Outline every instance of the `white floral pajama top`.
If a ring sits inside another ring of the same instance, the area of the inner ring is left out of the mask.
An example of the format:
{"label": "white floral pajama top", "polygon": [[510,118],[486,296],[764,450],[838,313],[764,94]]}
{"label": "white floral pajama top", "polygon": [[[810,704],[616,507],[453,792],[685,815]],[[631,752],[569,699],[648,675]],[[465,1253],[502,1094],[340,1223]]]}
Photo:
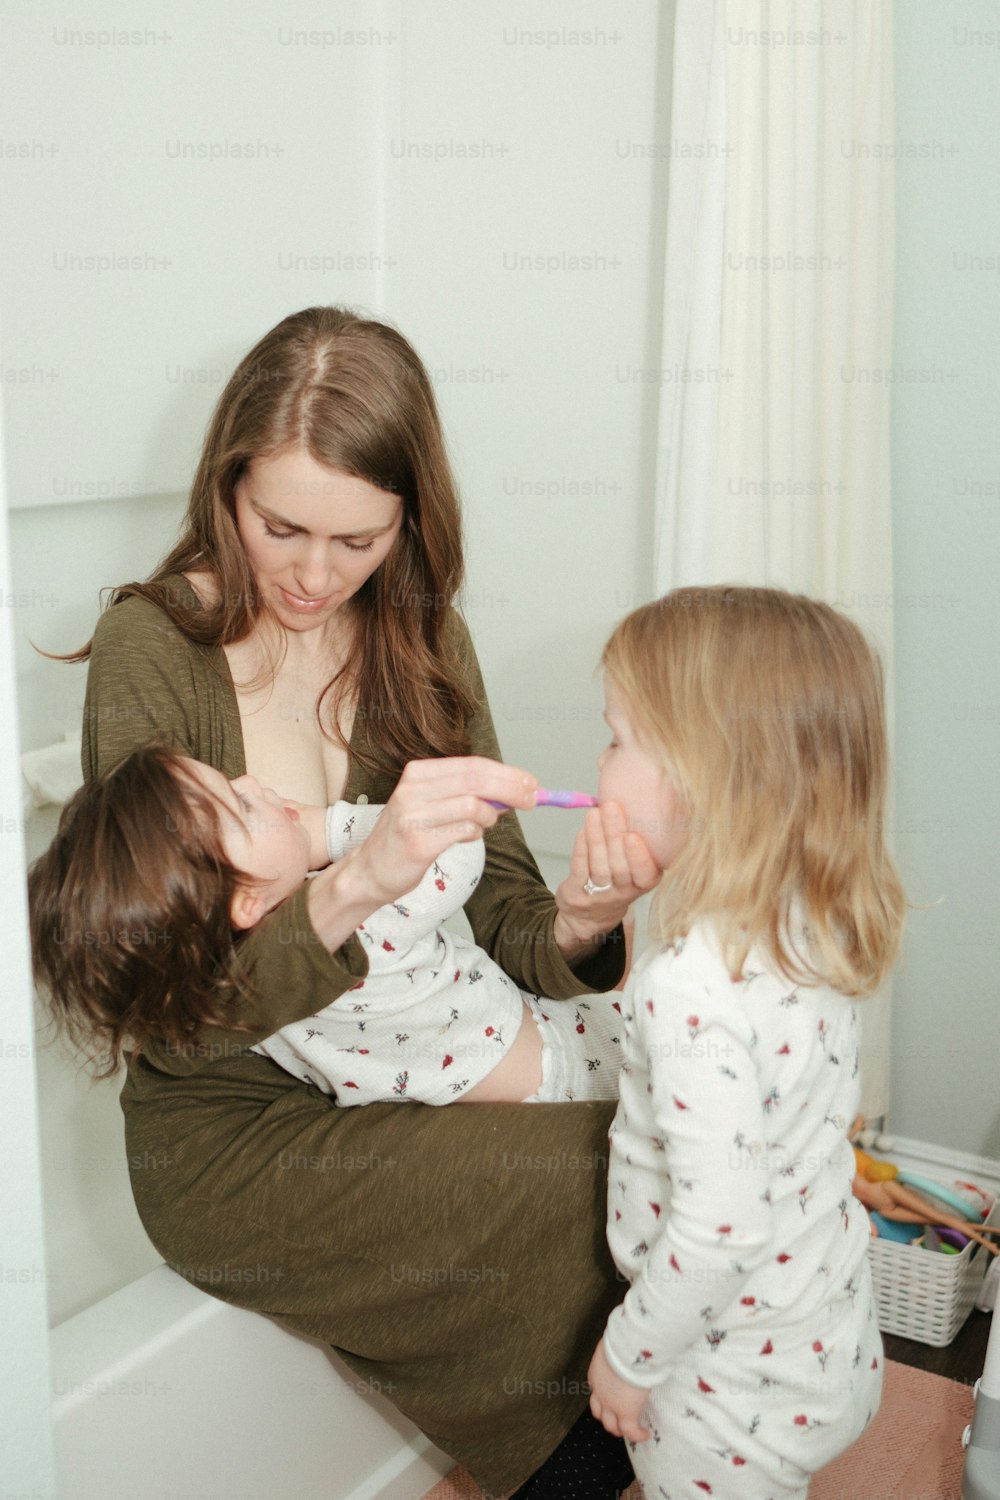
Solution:
{"label": "white floral pajama top", "polygon": [[608,1238],[618,1268],[632,1285],[606,1325],[605,1345],[610,1364],[625,1381],[650,1388],[654,1438],[635,1447],[633,1461],[651,1496],[804,1496],[809,1474],[852,1442],[878,1406],[882,1362],[866,1255],[869,1231],[865,1209],[852,1197],[853,1154],[846,1135],[859,1101],[859,1023],[854,1003],[827,988],[792,984],[752,950],[739,983],[731,980],[711,931],[701,923],[671,949],[644,953],[626,987],[620,1103],[611,1133]]}

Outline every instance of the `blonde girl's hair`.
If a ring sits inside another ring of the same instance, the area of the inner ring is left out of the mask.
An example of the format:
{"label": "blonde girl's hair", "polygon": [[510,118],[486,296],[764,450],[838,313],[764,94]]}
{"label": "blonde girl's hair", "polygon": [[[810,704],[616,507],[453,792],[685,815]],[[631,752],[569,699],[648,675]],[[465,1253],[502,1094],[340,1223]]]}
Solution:
{"label": "blonde girl's hair", "polygon": [[[222,393],[207,432],[179,541],[149,579],[115,589],[110,607],[129,596],[143,597],[161,609],[192,641],[218,648],[247,638],[265,611],[235,521],[235,487],[253,461],[303,449],[322,466],[348,473],[401,498],[404,523],[385,561],[345,607],[354,627],[349,659],[332,667],[316,708],[325,734],[347,747],[338,725],[337,705],[346,694],[354,697],[357,717],[377,725],[369,756],[357,752],[369,769],[398,771],[411,758],[468,753],[468,726],[476,706],[465,684],[447,619],[464,576],[461,515],[430,378],[410,343],[393,327],[335,306],[317,306],[289,315],[267,333],[240,362]],[[209,573],[217,584],[215,603],[194,610],[173,576],[194,570]],[[87,660],[89,645],[61,659]]]}
{"label": "blonde girl's hair", "polygon": [[[605,649],[602,662],[624,698],[631,723],[672,774],[683,805],[684,828],[681,849],[654,896],[653,929],[665,945],[684,935],[699,918],[712,920],[734,979],[742,972],[751,947],[761,945],[791,982],[826,983],[849,996],[869,995],[885,980],[899,951],[906,903],[903,888],[886,847],[883,823],[889,767],[881,664],[856,625],[827,604],[776,589],[721,586],[678,589],[632,613],[618,625]],[[794,939],[793,905],[801,902],[807,936],[801,952]]]}

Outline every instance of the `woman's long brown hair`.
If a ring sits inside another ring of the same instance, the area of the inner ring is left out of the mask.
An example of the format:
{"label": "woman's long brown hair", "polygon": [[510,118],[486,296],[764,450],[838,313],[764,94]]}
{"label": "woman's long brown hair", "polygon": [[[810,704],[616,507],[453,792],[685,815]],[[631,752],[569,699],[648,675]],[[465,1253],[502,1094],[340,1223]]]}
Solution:
{"label": "woman's long brown hair", "polygon": [[[467,725],[473,709],[445,625],[463,574],[461,515],[430,380],[415,351],[395,329],[336,307],[312,307],[285,318],[246,355],[226,386],[209,426],[179,541],[148,580],[116,588],[109,607],[132,595],[150,600],[196,643],[220,647],[248,638],[267,610],[248,563],[235,520],[235,487],[253,460],[304,449],[318,464],[350,474],[402,497],[403,528],[385,561],[345,607],[354,626],[348,659],[332,674],[316,705],[326,735],[346,745],[338,723],[338,704],[353,697],[358,717],[376,726],[368,768],[398,771],[410,758],[468,753]],[[196,609],[170,580],[191,570],[210,574],[216,586],[216,601]],[[65,660],[87,660],[91,643]]]}

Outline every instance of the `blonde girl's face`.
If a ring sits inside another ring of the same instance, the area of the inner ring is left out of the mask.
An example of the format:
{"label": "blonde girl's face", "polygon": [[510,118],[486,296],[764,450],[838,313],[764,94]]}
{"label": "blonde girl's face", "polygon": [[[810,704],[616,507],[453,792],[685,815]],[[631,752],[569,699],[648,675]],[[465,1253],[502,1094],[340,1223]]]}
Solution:
{"label": "blonde girl's face", "polygon": [[673,863],[686,837],[687,815],[683,800],[661,758],[635,727],[619,686],[609,674],[605,673],[605,718],[611,732],[611,741],[598,757],[600,775],[598,798],[602,805],[612,801],[622,806],[629,831],[641,835],[655,861],[666,870]]}

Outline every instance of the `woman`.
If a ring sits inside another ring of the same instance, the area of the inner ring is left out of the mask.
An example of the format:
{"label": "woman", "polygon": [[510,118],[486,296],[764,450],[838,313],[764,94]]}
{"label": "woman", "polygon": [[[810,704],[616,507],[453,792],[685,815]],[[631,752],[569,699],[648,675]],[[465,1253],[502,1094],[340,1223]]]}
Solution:
{"label": "woman", "polygon": [[186,1048],[152,1048],[132,1060],[122,1098],[135,1197],[148,1234],[172,1267],[216,1293],[328,1342],[496,1495],[526,1481],[523,1496],[567,1494],[610,1496],[629,1478],[623,1451],[584,1414],[586,1361],[618,1292],[603,1233],[609,1104],[443,1109],[385,1104],[344,1111],[248,1048],[352,988],[367,968],[354,930],[367,914],[406,891],[449,843],[486,834],[487,871],[466,909],[476,938],[524,988],[559,999],[614,986],[623,971],[620,919],[657,870],[616,808],[589,814],[567,879],[552,899],[511,815],[501,817],[490,801],[530,808],[535,779],[502,763],[471,642],[451,603],[461,583],[460,520],[432,393],[419,359],[395,330],[325,307],[287,317],[246,356],[226,387],[208,432],[180,542],[149,581],[118,589],[91,642],[84,730],[84,772],[92,778],[136,745],[165,732],[179,748],[233,778],[248,771],[301,803],[386,801],[386,812],[357,855],[312,881],[249,933],[241,952],[254,990],[238,1015],[201,1029]]}

